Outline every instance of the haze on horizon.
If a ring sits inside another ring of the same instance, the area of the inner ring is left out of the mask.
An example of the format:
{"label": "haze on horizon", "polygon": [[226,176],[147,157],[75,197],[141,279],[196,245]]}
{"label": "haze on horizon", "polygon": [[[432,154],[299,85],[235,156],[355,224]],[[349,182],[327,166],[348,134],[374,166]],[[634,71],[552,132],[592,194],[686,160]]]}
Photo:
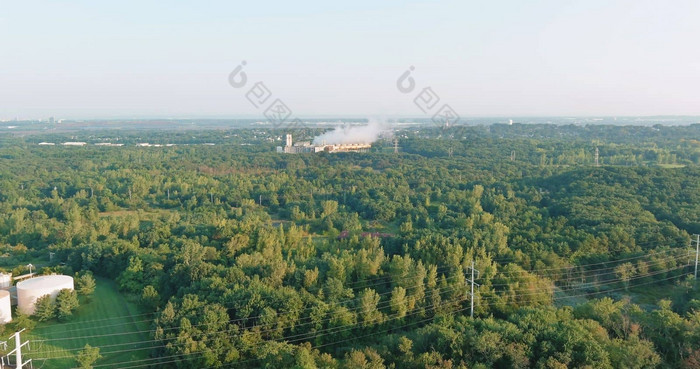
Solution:
{"label": "haze on horizon", "polygon": [[417,88],[430,87],[462,116],[569,116],[700,115],[700,49],[696,46],[700,28],[700,1],[682,0],[670,3],[659,1],[448,1],[420,2],[359,0],[340,5],[320,1],[214,2],[198,3],[144,1],[103,2],[75,1],[58,3],[46,1],[13,2],[1,0],[0,21],[0,119],[36,119],[50,116],[73,119],[123,117],[262,117],[262,112],[247,101],[242,90],[233,89],[226,80],[229,73],[243,61],[250,82],[261,81],[298,116],[421,116],[422,112],[413,104],[414,95],[397,92],[396,79],[411,65]]}

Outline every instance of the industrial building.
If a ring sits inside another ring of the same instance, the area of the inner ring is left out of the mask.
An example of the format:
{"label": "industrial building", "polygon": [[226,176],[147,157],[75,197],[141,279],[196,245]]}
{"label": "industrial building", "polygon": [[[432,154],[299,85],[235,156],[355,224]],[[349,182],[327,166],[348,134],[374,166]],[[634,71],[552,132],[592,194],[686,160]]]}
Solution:
{"label": "industrial building", "polygon": [[280,146],[277,147],[277,153],[284,153],[294,154],[299,153],[312,153],[327,152],[331,153],[344,152],[368,152],[372,145],[368,143],[335,144],[328,144],[324,143],[320,145],[309,142],[305,142],[293,143],[292,135],[287,133],[284,147]]}
{"label": "industrial building", "polygon": [[54,299],[62,289],[74,290],[74,282],[72,277],[63,275],[45,275],[21,281],[16,284],[18,310],[24,314],[31,315],[34,313],[36,300],[45,295],[49,295]]}

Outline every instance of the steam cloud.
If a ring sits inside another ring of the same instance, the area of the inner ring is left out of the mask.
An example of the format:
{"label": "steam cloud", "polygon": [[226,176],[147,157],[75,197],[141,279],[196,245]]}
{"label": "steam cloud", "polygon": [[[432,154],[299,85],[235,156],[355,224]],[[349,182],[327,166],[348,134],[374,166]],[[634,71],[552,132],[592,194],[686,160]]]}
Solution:
{"label": "steam cloud", "polygon": [[346,125],[338,127],[331,131],[325,133],[314,138],[313,144],[317,145],[326,144],[353,144],[362,143],[369,144],[374,142],[379,139],[382,134],[387,128],[382,122],[376,119],[370,119],[368,124],[363,126],[354,126]]}

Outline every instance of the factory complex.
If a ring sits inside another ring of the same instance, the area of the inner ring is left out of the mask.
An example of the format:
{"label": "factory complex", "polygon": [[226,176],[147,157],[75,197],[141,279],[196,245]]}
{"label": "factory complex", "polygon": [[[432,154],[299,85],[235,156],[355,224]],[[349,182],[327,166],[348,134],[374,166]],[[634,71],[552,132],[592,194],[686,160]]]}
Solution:
{"label": "factory complex", "polygon": [[293,139],[291,134],[287,134],[285,145],[284,147],[280,146],[277,147],[277,153],[284,153],[292,154],[301,153],[312,153],[327,152],[331,153],[346,152],[368,152],[372,145],[368,143],[349,143],[327,144],[326,143],[320,144],[314,144],[310,142],[305,142],[293,143]]}

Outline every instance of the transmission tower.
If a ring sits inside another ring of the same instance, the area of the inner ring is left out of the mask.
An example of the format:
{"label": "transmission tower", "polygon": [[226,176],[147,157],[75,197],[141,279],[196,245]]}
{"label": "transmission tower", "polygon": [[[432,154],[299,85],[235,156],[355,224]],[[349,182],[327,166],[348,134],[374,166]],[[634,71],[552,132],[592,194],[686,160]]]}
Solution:
{"label": "transmission tower", "polygon": [[9,363],[9,357],[14,353],[16,358],[15,367],[17,369],[22,369],[25,365],[30,364],[31,366],[31,359],[24,362],[22,360],[22,347],[28,345],[30,341],[25,341],[23,344],[21,341],[20,335],[25,329],[16,332],[10,339],[15,338],[15,349],[11,351],[7,354],[8,361]]}
{"label": "transmission tower", "polygon": [[515,160],[515,151],[513,151],[515,150],[511,151],[510,160],[513,161]]}
{"label": "transmission tower", "polygon": [[453,156],[453,148],[449,148],[448,151],[448,155],[451,159]]}
{"label": "transmission tower", "polygon": [[595,154],[595,166],[598,167],[599,167],[599,149],[600,148],[596,147]]}
{"label": "transmission tower", "polygon": [[471,285],[470,296],[471,308],[470,317],[473,318],[474,312],[474,286],[480,286],[479,284],[475,282],[475,278],[479,278],[479,271],[474,268],[474,261],[472,261],[469,270],[470,275],[471,273],[471,278],[467,278],[467,280],[470,284]]}
{"label": "transmission tower", "polygon": [[398,153],[398,148],[399,150],[398,143],[398,139],[394,139],[394,153]]}

